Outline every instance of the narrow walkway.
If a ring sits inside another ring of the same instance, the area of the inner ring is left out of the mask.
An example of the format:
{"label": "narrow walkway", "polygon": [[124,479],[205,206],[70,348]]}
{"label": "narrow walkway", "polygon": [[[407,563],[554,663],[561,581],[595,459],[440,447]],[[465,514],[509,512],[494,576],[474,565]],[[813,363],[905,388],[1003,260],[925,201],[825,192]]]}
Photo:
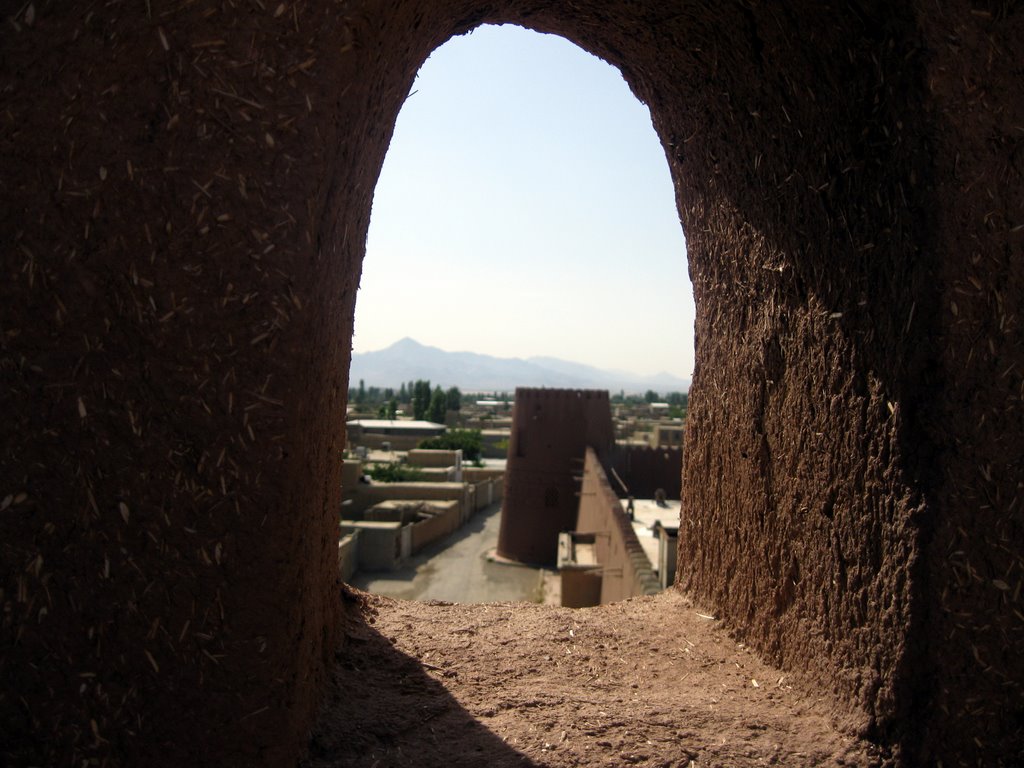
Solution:
{"label": "narrow walkway", "polygon": [[338,656],[331,693],[315,732],[304,768],[415,766],[659,766],[871,766],[883,763],[869,745],[836,728],[828,702],[760,661],[677,591],[596,608],[576,610],[526,604],[459,605],[405,602],[348,590],[343,593],[348,609],[346,644]]}

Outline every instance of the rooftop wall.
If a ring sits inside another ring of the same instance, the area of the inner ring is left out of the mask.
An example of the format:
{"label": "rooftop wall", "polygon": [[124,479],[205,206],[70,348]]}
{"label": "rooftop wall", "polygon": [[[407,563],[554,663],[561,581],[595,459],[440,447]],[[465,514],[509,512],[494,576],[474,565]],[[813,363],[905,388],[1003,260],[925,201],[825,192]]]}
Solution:
{"label": "rooftop wall", "polygon": [[408,452],[408,456],[407,461],[410,466],[421,467],[439,467],[446,468],[455,466],[457,458],[457,452],[453,450],[427,449],[415,449]]}

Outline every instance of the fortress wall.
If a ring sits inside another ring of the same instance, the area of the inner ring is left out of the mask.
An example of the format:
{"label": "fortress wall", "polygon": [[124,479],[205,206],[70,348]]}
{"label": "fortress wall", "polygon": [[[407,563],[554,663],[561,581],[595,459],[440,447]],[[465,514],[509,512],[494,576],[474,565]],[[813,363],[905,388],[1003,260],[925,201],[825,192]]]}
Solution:
{"label": "fortress wall", "polygon": [[480,0],[313,0],[291,4],[192,4],[11,5],[0,28],[0,148],[0,241],[5,244],[0,285],[0,410],[5,427],[0,455],[0,675],[0,741],[7,764],[293,764],[314,711],[338,633],[336,516],[352,318],[372,194],[399,109],[425,56],[450,37],[488,21],[512,21],[565,36],[615,65],[650,110],[673,176],[697,304],[697,369],[689,403],[678,580],[760,652],[821,682],[845,714],[907,762],[992,763],[1021,752],[1021,501],[1021,197],[1019,56],[1023,12],[1012,3],[755,3]]}
{"label": "fortress wall", "polygon": [[[609,462],[629,489],[628,495],[638,498],[653,498],[658,488],[664,491],[667,499],[679,499],[681,495],[682,469],[683,450],[679,447],[652,448],[640,446],[617,445],[612,453]],[[618,492],[622,492],[620,486],[613,480],[613,485]]]}
{"label": "fortress wall", "polygon": [[576,531],[580,533],[595,533],[594,547],[597,560],[602,566],[601,603],[608,603],[639,595],[654,594],[660,591],[660,586],[633,528],[595,452],[589,448],[586,452]]}

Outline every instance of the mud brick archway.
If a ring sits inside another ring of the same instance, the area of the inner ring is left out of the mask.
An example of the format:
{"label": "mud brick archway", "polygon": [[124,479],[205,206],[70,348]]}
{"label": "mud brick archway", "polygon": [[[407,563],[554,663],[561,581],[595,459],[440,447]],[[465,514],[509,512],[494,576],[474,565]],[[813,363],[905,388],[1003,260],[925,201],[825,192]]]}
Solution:
{"label": "mud brick archway", "polygon": [[768,657],[818,679],[874,738],[891,743],[904,760],[991,761],[1021,749],[1022,613],[1022,262],[1021,10],[1012,3],[750,2],[393,0],[62,4],[6,2],[0,41],[0,243],[0,397],[4,442],[0,463],[0,677],[0,743],[9,764],[291,764],[303,744],[340,633],[335,561],[339,467],[353,310],[373,191],[397,115],[419,66],[434,47],[482,23],[507,21],[562,35],[618,67],[651,114],[668,159],[686,232],[697,306],[697,372],[690,402],[678,582],[718,609],[736,632]]}

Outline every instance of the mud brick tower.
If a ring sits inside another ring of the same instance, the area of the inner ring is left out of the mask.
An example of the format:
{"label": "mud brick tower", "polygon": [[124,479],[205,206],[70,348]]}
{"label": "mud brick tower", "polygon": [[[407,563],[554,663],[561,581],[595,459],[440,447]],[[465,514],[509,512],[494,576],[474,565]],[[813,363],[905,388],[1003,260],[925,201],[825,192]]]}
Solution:
{"label": "mud brick tower", "polygon": [[517,388],[505,484],[505,492],[497,554],[518,561],[541,564],[553,563],[556,557],[558,532],[573,529],[576,521],[578,484],[574,478],[582,473],[582,462],[588,445],[604,460],[614,444],[608,392],[587,390]]}

